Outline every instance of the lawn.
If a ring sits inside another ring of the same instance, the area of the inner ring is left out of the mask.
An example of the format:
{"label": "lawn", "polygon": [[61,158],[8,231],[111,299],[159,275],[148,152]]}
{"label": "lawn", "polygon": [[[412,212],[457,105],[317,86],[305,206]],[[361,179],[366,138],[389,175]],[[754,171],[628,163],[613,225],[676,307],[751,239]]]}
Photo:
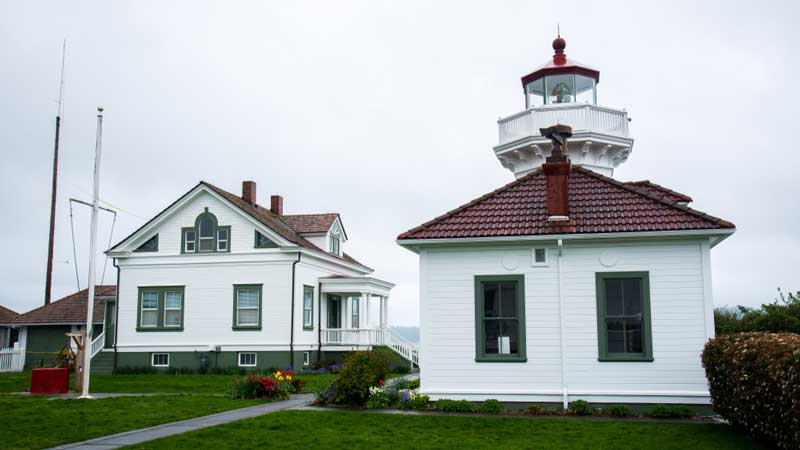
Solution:
{"label": "lawn", "polygon": [[39,449],[150,426],[260,404],[264,400],[229,400],[221,396],[198,395],[188,396],[178,395],[122,397],[90,400],[66,400],[35,396],[0,395],[0,423],[4,424],[0,429],[0,447],[7,449]]}
{"label": "lawn", "polygon": [[[232,381],[241,376],[227,375],[169,375],[154,374],[150,375],[92,375],[90,383],[90,391],[96,393],[175,393],[198,394],[225,394]],[[8,373],[0,374],[0,392],[20,392],[29,390],[30,371],[18,373]],[[331,374],[297,375],[308,382],[303,392],[312,393],[326,387],[337,377]]]}
{"label": "lawn", "polygon": [[608,421],[569,419],[391,415],[348,412],[285,411],[231,423],[145,443],[130,447],[134,449],[194,449],[289,448],[407,449],[451,449],[519,448],[574,449],[579,448],[604,449],[749,449],[758,448],[747,437],[726,425],[679,423],[656,423],[625,421]]}

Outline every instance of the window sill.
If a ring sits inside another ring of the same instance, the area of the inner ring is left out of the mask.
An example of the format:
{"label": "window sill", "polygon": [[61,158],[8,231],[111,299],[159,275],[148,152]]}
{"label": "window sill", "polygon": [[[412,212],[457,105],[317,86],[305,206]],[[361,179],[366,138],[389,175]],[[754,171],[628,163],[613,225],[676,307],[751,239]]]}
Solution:
{"label": "window sill", "polygon": [[304,326],[303,329],[305,331],[313,331],[314,329],[314,327],[312,326],[308,327],[310,326]]}
{"label": "window sill", "polygon": [[171,332],[180,332],[184,330],[183,327],[137,327],[136,330],[138,332],[164,332],[162,331]]}
{"label": "window sill", "polygon": [[527,358],[523,356],[521,357],[502,358],[492,357],[487,357],[483,356],[481,357],[476,357],[475,360],[477,362],[502,363],[523,363],[527,362]]}
{"label": "window sill", "polygon": [[600,362],[653,362],[655,358],[649,357],[628,358],[620,357],[599,357],[598,360]]}
{"label": "window sill", "polygon": [[260,326],[232,326],[232,330],[235,331],[259,331],[263,328]]}

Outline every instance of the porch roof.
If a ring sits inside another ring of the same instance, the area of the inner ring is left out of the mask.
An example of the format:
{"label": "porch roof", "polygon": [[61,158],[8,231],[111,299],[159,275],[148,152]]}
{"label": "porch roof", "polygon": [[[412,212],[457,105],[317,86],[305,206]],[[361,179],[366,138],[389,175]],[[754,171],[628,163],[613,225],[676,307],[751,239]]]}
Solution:
{"label": "porch roof", "polygon": [[324,294],[366,293],[378,296],[388,297],[391,290],[395,285],[389,282],[372,277],[365,276],[363,277],[351,277],[335,275],[333,276],[319,278],[320,288],[320,292]]}

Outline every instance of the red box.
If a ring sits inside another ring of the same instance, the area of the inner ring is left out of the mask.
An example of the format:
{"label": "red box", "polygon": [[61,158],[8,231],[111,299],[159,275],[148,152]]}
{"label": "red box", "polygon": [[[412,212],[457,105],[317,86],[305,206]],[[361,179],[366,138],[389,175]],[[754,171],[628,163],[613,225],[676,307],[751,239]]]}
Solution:
{"label": "red box", "polygon": [[69,380],[69,369],[65,368],[37,368],[32,370],[31,375],[30,392],[33,394],[62,394],[68,392]]}

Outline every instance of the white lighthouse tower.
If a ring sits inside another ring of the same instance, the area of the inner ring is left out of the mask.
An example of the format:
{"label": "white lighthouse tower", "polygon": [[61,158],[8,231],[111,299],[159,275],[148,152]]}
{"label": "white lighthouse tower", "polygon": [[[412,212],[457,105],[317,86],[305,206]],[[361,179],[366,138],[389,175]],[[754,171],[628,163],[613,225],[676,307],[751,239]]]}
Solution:
{"label": "white lighthouse tower", "polygon": [[540,167],[550,153],[550,140],[540,134],[539,129],[558,124],[571,126],[573,134],[569,142],[569,157],[571,162],[607,176],[613,176],[614,168],[626,161],[633,147],[633,140],[629,132],[627,112],[597,105],[597,85],[599,81],[599,71],[576,61],[568,59],[564,51],[567,42],[559,35],[553,42],[554,54],[552,60],[521,78],[525,99],[525,110],[498,120],[499,144],[493,149],[501,164],[513,172],[518,178]]}

